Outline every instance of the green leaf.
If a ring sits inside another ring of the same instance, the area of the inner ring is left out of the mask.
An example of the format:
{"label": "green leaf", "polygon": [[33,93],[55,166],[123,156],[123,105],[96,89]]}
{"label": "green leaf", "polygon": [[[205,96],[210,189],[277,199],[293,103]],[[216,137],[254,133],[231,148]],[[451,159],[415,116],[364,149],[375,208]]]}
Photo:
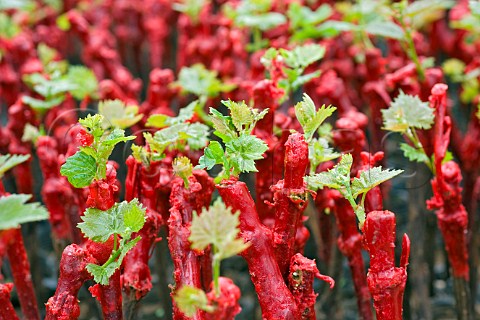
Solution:
{"label": "green leaf", "polygon": [[293,50],[280,49],[280,53],[284,58],[286,64],[290,67],[294,69],[303,69],[315,62],[323,58],[326,50],[325,47],[317,44],[306,44],[301,46],[296,46]]}
{"label": "green leaf", "polygon": [[31,197],[31,195],[21,194],[12,194],[12,195],[0,197],[0,230],[4,230],[21,227],[19,226],[24,223],[48,219],[49,215],[47,210],[39,203],[26,203]]}
{"label": "green leaf", "polygon": [[336,36],[342,32],[351,31],[357,30],[357,26],[354,24],[348,22],[332,20],[330,20],[323,23],[319,26],[316,28],[319,34],[323,35],[325,37],[332,37]]}
{"label": "green leaf", "polygon": [[206,69],[202,64],[196,64],[190,67],[183,67],[180,71],[178,80],[176,84],[180,86],[184,92],[191,93],[199,97],[201,96],[206,97],[216,97],[222,92],[227,92],[233,90],[236,86],[223,84],[217,77],[217,72]]}
{"label": "green leaf", "polygon": [[359,178],[354,178],[352,182],[352,188],[351,190],[354,198],[361,194],[367,193],[368,191],[382,183],[398,175],[404,171],[402,170],[390,170],[392,169],[382,170],[381,166],[375,167],[365,171],[362,171]]}
{"label": "green leaf", "polygon": [[328,4],[324,4],[317,8],[317,10],[313,11],[307,6],[303,6],[296,2],[292,2],[289,6],[287,13],[291,29],[297,30],[295,29],[307,28],[313,25],[315,25],[327,19],[333,12],[332,8]]}
{"label": "green leaf", "polygon": [[374,21],[369,23],[364,27],[366,32],[372,35],[384,37],[399,40],[403,40],[405,37],[405,33],[401,27],[395,23],[391,21]]}
{"label": "green leaf", "polygon": [[112,147],[121,142],[125,142],[137,138],[134,136],[125,136],[125,131],[121,129],[116,128],[108,134],[102,142],[104,145]]}
{"label": "green leaf", "polygon": [[429,159],[422,149],[418,149],[411,146],[405,143],[401,143],[400,145],[400,149],[402,150],[405,157],[412,161],[423,163],[429,163]]}
{"label": "green leaf", "polygon": [[[5,13],[4,12],[0,12],[0,36],[1,38],[10,39],[14,37],[20,33],[21,29],[19,25],[14,21],[14,19]],[[0,3],[0,7],[1,9],[1,5]]]}
{"label": "green leaf", "polygon": [[244,128],[244,126],[248,126],[254,122],[254,116],[250,108],[246,105],[244,101],[238,103],[230,100],[225,100],[221,102],[230,110],[232,122],[238,131],[241,132]]}
{"label": "green leaf", "polygon": [[462,61],[458,59],[454,58],[450,58],[450,59],[445,60],[442,65],[443,72],[448,76],[453,78],[452,79],[452,80],[457,81],[459,81],[463,75],[466,67],[466,64]]}
{"label": "green leaf", "polygon": [[209,145],[204,150],[204,154],[200,157],[198,166],[194,167],[197,169],[205,169],[209,170],[213,168],[217,164],[224,164],[224,151],[221,145],[218,141],[210,141]]}
{"label": "green leaf", "polygon": [[320,163],[332,160],[338,158],[342,154],[334,152],[333,148],[329,147],[327,139],[321,138],[317,139],[313,138],[309,144],[309,159],[311,167],[311,171],[315,172],[317,167]]}
{"label": "green leaf", "polygon": [[32,0],[6,0],[0,2],[0,10],[2,10],[17,9],[27,11],[35,7],[35,2]]}
{"label": "green leaf", "polygon": [[168,146],[173,145],[182,138],[181,137],[186,135],[188,128],[189,124],[178,124],[161,130],[156,132],[152,138],[150,134],[144,134],[145,137],[152,151],[159,152],[157,153],[162,154]]}
{"label": "green leaf", "polygon": [[194,24],[198,24],[198,19],[200,15],[201,10],[211,1],[207,0],[183,0],[180,2],[176,2],[172,4],[172,8],[177,11],[181,12],[185,14],[191,19]]}
{"label": "green leaf", "polygon": [[68,92],[78,89],[78,86],[67,78],[59,77],[60,78],[45,79],[40,82],[33,84],[33,90],[48,100],[59,95],[62,95]]}
{"label": "green leaf", "polygon": [[283,14],[276,12],[270,12],[266,13],[252,15],[243,15],[239,16],[235,19],[235,23],[237,26],[251,28],[258,28],[259,30],[266,31],[274,28],[278,26],[287,22],[286,18]]}
{"label": "green leaf", "polygon": [[71,26],[70,22],[68,18],[67,14],[61,14],[63,15],[59,15],[56,20],[56,24],[60,30],[65,31],[66,31],[70,30]]}
{"label": "green leaf", "polygon": [[238,172],[257,172],[254,161],[255,160],[263,159],[263,154],[268,148],[267,144],[262,140],[254,136],[248,135],[243,134],[237,139],[230,141],[226,144],[226,149],[228,153],[232,155],[231,160],[234,167]]}
{"label": "green leaf", "polygon": [[146,218],[145,216],[146,212],[137,199],[134,199],[129,202],[125,201],[117,203],[108,210],[104,211],[94,208],[87,208],[84,215],[81,218],[83,222],[79,223],[78,226],[86,237],[96,242],[106,242],[112,235],[117,234],[126,239],[130,238],[131,234],[140,230],[143,226]]}
{"label": "green leaf", "polygon": [[219,197],[208,210],[204,208],[201,214],[194,212],[190,229],[191,233],[189,239],[192,248],[196,250],[203,250],[211,244],[215,247],[214,251],[216,255],[216,259],[221,260],[236,255],[244,250],[249,246],[237,237],[240,231],[238,227],[239,223],[239,218],[240,212],[238,211],[232,215],[231,208],[227,208]]}
{"label": "green leaf", "polygon": [[[124,258],[129,251],[141,240],[141,236],[137,236],[136,238],[126,243],[122,243],[120,248],[118,251],[114,251],[107,262],[102,266],[90,263],[86,267],[87,271],[94,277],[94,282],[104,285],[109,285],[109,280],[116,270],[120,268]],[[117,254],[119,258],[114,259]],[[111,258],[114,261],[110,261]]]}
{"label": "green leaf", "polygon": [[389,108],[381,110],[383,118],[384,130],[403,133],[407,132],[409,128],[426,129],[430,129],[434,121],[434,109],[430,108],[428,102],[422,102],[419,97],[405,94],[401,91],[391,104]]}
{"label": "green leaf", "polygon": [[60,172],[63,176],[67,177],[68,181],[76,188],[82,188],[90,185],[96,174],[97,168],[96,162],[95,158],[80,151],[78,151],[72,156],[67,158],[66,163],[61,166]]}
{"label": "green leaf", "polygon": [[27,123],[24,128],[24,131],[21,140],[23,142],[31,142],[35,144],[39,136],[40,137],[42,135],[37,127],[34,126],[29,123]]}
{"label": "green leaf", "polygon": [[208,300],[205,292],[201,289],[186,285],[175,291],[173,299],[175,303],[182,313],[183,313],[188,317],[193,317],[199,309],[204,310],[209,312],[214,311],[212,307],[208,305]]}
{"label": "green leaf", "polygon": [[178,124],[184,123],[191,119],[194,115],[194,111],[200,101],[196,100],[185,107],[180,109],[178,117],[172,117],[162,114],[155,114],[150,116],[147,121],[146,126],[158,128],[162,128]]}
{"label": "green leaf", "polygon": [[41,43],[37,46],[37,50],[39,58],[44,66],[53,61],[57,55],[58,54],[56,50],[50,47],[43,43]]}
{"label": "green leaf", "polygon": [[65,96],[61,96],[53,98],[46,100],[37,99],[29,96],[23,96],[22,98],[22,102],[28,105],[34,110],[38,112],[45,112],[59,105],[65,100]]}
{"label": "green leaf", "polygon": [[186,133],[187,143],[191,150],[198,150],[203,148],[207,145],[208,141],[209,131],[209,127],[201,123],[193,123],[188,125]]}
{"label": "green leaf", "polygon": [[69,66],[68,70],[67,77],[70,83],[74,84],[75,88],[69,91],[76,100],[82,100],[88,97],[97,98],[98,94],[99,85],[96,77],[92,70],[84,66]]}
{"label": "green leaf", "polygon": [[222,115],[220,112],[210,107],[210,120],[212,121],[213,127],[217,130],[213,133],[226,142],[237,137],[238,136],[233,125],[232,119],[231,117]]}
{"label": "green leaf", "polygon": [[323,105],[317,112],[315,106],[315,105],[312,99],[305,93],[304,93],[302,101],[296,104],[294,108],[296,116],[300,123],[304,131],[305,139],[307,142],[310,141],[317,130],[326,119],[331,116],[336,109],[336,107],[328,106]]}
{"label": "green leaf", "polygon": [[98,108],[99,108],[99,112],[104,118],[102,125],[103,129],[107,129],[111,127],[123,129],[129,128],[138,122],[143,118],[143,114],[138,114],[138,106],[132,105],[127,106],[123,101],[117,99],[115,100],[106,100],[100,101]]}
{"label": "green leaf", "polygon": [[353,161],[353,158],[351,154],[344,154],[341,158],[338,164],[334,166],[331,170],[308,176],[306,179],[308,185],[312,190],[323,189],[323,187],[328,187],[332,189],[340,190],[340,191],[350,185],[350,172]]}
{"label": "green leaf", "polygon": [[428,25],[432,22],[437,20],[445,10],[450,8],[455,5],[456,1],[450,0],[418,0],[409,4],[405,10],[403,14],[411,19],[411,24],[414,29],[419,29],[424,26]]}
{"label": "green leaf", "polygon": [[12,154],[8,154],[4,155],[0,155],[0,179],[4,174],[4,173],[11,169],[12,168],[26,161],[30,158],[30,155],[22,155],[16,154],[10,155]]}

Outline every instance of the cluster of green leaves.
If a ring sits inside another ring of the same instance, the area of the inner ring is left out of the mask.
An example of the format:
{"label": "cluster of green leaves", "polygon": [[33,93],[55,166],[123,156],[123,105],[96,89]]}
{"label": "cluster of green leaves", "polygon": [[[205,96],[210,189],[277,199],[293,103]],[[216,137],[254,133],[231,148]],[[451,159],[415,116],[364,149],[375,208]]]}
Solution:
{"label": "cluster of green leaves", "polygon": [[452,28],[465,30],[469,32],[466,36],[465,41],[468,43],[472,43],[476,41],[480,35],[480,2],[476,1],[469,1],[469,5],[470,13],[463,16],[461,20],[455,20],[450,22],[450,25]]}
{"label": "cluster of green leaves", "polygon": [[[336,8],[343,14],[342,24],[333,23],[332,26],[339,31],[351,31],[400,40],[406,40],[407,32],[414,30],[418,30],[441,17],[445,10],[454,5],[455,1],[447,0],[420,0],[411,2],[403,1],[396,3],[392,5],[391,1],[385,0],[378,1],[372,0],[358,0],[353,4],[343,3]],[[394,22],[394,18],[400,22],[400,26]],[[407,26],[413,29],[405,30]]]}
{"label": "cluster of green leaves", "polygon": [[224,142],[225,150],[218,141],[211,141],[204,151],[204,155],[199,160],[199,165],[195,168],[211,170],[216,164],[223,165],[223,171],[216,180],[227,179],[232,175],[237,176],[243,172],[257,172],[254,161],[263,158],[263,154],[268,148],[265,142],[251,134],[257,121],[263,118],[268,111],[268,108],[261,112],[246,105],[245,102],[234,102],[229,100],[221,102],[230,110],[230,116],[225,116],[215,109],[210,108],[210,117],[215,129],[214,134]]}
{"label": "cluster of green leaves", "polygon": [[[191,248],[195,250],[204,250],[210,246],[212,247],[213,255],[213,278],[215,295],[218,297],[220,293],[219,282],[221,260],[231,257],[245,250],[250,245],[239,238],[239,211],[232,213],[231,208],[227,208],[219,197],[209,209],[203,208],[201,214],[194,212],[192,223],[190,229],[189,241],[191,242]],[[180,310],[188,316],[193,316],[199,308],[208,312],[213,311],[214,306],[209,305],[205,293],[201,289],[189,286],[184,286],[177,291],[174,297],[176,303]]]}
{"label": "cluster of green leaves", "polygon": [[[381,166],[371,168],[360,173],[360,177],[355,177],[352,181],[350,174],[353,158],[351,154],[343,154],[338,164],[328,171],[315,174],[306,177],[307,184],[313,190],[322,189],[325,187],[338,190],[346,200],[348,200],[354,210],[359,222],[360,228],[362,228],[366,217],[364,203],[366,195],[371,189],[403,172],[403,170],[382,170]],[[357,204],[356,199],[361,196],[361,201]]]}
{"label": "cluster of green leaves", "polygon": [[198,99],[195,103],[195,111],[200,118],[206,123],[208,123],[208,117],[204,111],[204,108],[208,99],[218,97],[221,93],[230,91],[236,88],[236,84],[224,83],[219,79],[216,71],[206,69],[204,65],[200,64],[195,64],[189,67],[184,67],[179,71],[178,80],[173,84],[181,89],[182,93],[187,93],[192,94],[198,97]]}
{"label": "cluster of green leaves", "polygon": [[207,125],[197,122],[191,123],[190,121],[198,108],[199,102],[195,100],[187,106],[181,109],[177,117],[171,117],[161,114],[156,114],[149,117],[145,126],[153,127],[161,129],[153,134],[144,132],[144,136],[149,146],[150,151],[138,146],[132,146],[133,156],[138,160],[148,165],[150,161],[162,159],[165,155],[165,150],[184,150],[187,145],[192,150],[198,150],[204,148],[208,142],[209,128]]}
{"label": "cluster of green leaves", "polygon": [[198,18],[199,18],[201,11],[210,1],[211,0],[183,0],[181,1],[172,3],[172,8],[177,11],[186,14],[191,20],[195,25],[199,22]]}
{"label": "cluster of green leaves", "polygon": [[[329,124],[322,125],[325,120],[333,114],[337,107],[323,105],[317,111],[313,100],[308,95],[304,93],[302,101],[297,103],[294,108],[296,116],[303,129],[305,139],[309,146],[310,173],[313,174],[320,163],[338,158],[340,154],[335,152],[328,144],[329,133],[332,127],[327,125]],[[319,132],[319,137],[314,137],[315,132]]]}
{"label": "cluster of green leaves", "polygon": [[86,268],[89,273],[94,277],[94,281],[103,285],[108,285],[110,278],[121,265],[124,258],[130,249],[132,249],[141,239],[140,235],[131,240],[132,234],[139,231],[144,225],[146,218],[146,211],[136,198],[129,202],[125,201],[116,204],[108,210],[104,211],[94,208],[87,208],[84,214],[81,218],[83,222],[79,223],[78,226],[86,237],[96,242],[104,243],[113,236],[114,242],[112,253],[107,261],[102,265],[88,264]]}
{"label": "cluster of green leaves", "polygon": [[329,34],[324,32],[327,30],[319,25],[332,15],[333,11],[329,4],[323,4],[314,11],[307,6],[303,6],[297,2],[291,2],[287,11],[287,15],[289,23],[289,27],[292,33],[290,40],[292,42],[302,42],[306,40],[324,37]]}
{"label": "cluster of green leaves", "polygon": [[453,81],[461,84],[462,88],[460,95],[460,99],[464,104],[472,103],[475,99],[480,93],[480,82],[478,79],[480,76],[480,68],[475,68],[465,73],[466,67],[465,62],[454,58],[452,58],[447,60],[443,63],[442,68],[445,74]]}
{"label": "cluster of green leaves", "polygon": [[427,102],[422,102],[418,96],[407,95],[401,91],[391,104],[389,108],[381,110],[383,119],[383,129],[388,131],[401,133],[406,137],[412,145],[403,142],[400,147],[404,154],[410,161],[423,162],[433,171],[433,166],[431,161],[425,151],[416,131],[419,129],[430,129],[434,122],[434,109],[430,107]]}
{"label": "cluster of green leaves", "polygon": [[138,114],[139,107],[136,105],[126,105],[126,103],[118,99],[113,100],[104,100],[99,102],[98,109],[99,114],[103,116],[104,118],[102,125],[104,129],[114,128],[125,129],[131,127],[142,119],[143,114]]}
{"label": "cluster of green leaves", "polygon": [[195,64],[189,67],[184,67],[180,70],[177,81],[175,85],[180,87],[183,93],[190,93],[202,99],[217,97],[221,92],[228,92],[234,89],[236,85],[222,83],[218,77],[217,72],[206,69],[204,65],[200,64]]}
{"label": "cluster of green leaves", "polygon": [[393,12],[390,5],[389,1],[385,0],[378,1],[368,0],[359,0],[353,4],[343,3],[336,8],[343,14],[342,21],[327,21],[322,27],[333,35],[336,35],[341,32],[349,31],[354,33],[357,41],[361,42],[367,47],[373,47],[367,35],[371,35],[396,39],[404,39],[404,33],[402,28],[392,21]]}
{"label": "cluster of green leaves", "polygon": [[303,75],[304,72],[307,67],[323,58],[325,54],[325,47],[317,44],[307,44],[303,45],[297,46],[290,50],[279,48],[281,49],[269,48],[261,59],[262,64],[268,69],[273,68],[273,60],[280,59],[284,62],[283,72],[287,75],[285,79],[281,79],[278,84],[285,92],[284,99],[292,92],[301,87],[302,85],[319,76],[321,72],[319,70]]}
{"label": "cluster of green leaves", "polygon": [[78,121],[93,138],[93,143],[89,146],[83,146],[72,156],[66,159],[66,163],[62,165],[60,172],[74,187],[79,188],[89,186],[94,179],[99,180],[106,178],[106,165],[109,157],[118,143],[133,140],[136,136],[125,136],[125,130],[117,128],[108,131],[103,128],[104,118],[100,113],[95,115],[89,115],[85,118]]}
{"label": "cluster of green leaves", "polygon": [[262,48],[267,47],[269,43],[267,39],[262,39],[262,32],[267,31],[287,22],[286,16],[278,12],[273,12],[272,9],[273,0],[246,0],[238,3],[238,5],[234,7],[229,4],[223,6],[224,14],[231,19],[237,27],[248,28],[252,31],[253,37],[253,43],[248,45],[247,49],[251,51],[256,51]]}
{"label": "cluster of green leaves", "polygon": [[[47,210],[37,202],[33,203],[26,203],[31,199],[31,195],[21,194],[12,194],[12,195],[0,197],[0,230],[5,230],[20,227],[20,224],[30,222],[48,219],[49,215]],[[4,155],[0,155],[0,180],[6,172],[17,165],[26,161],[31,157],[28,155],[13,155],[8,154]]]}
{"label": "cluster of green leaves", "polygon": [[451,7],[455,4],[455,1],[447,0],[421,0],[410,3],[406,0],[402,0],[401,2],[395,3],[393,7],[395,8],[394,15],[395,19],[399,22],[403,30],[405,36],[400,39],[403,50],[416,65],[417,73],[420,81],[424,81],[425,77],[425,69],[431,66],[433,61],[431,58],[424,61],[420,61],[415,46],[413,39],[413,32],[438,19],[444,14],[445,10]]}
{"label": "cluster of green leaves", "polygon": [[23,81],[36,93],[40,95],[44,99],[40,99],[28,96],[23,96],[23,102],[30,106],[36,111],[42,114],[63,102],[66,98],[67,93],[71,94],[76,100],[82,100],[87,97],[97,98],[98,82],[93,72],[85,66],[70,66],[66,60],[55,60],[57,53],[55,50],[43,44],[39,44],[37,51],[44,68],[44,73],[34,73],[23,76]]}

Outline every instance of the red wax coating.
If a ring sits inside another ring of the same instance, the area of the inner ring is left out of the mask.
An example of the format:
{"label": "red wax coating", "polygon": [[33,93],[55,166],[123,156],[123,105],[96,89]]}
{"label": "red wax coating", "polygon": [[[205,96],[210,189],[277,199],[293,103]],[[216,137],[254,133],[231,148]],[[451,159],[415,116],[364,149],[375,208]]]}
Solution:
{"label": "red wax coating", "polygon": [[211,290],[208,292],[207,297],[209,301],[209,304],[215,306],[215,310],[213,312],[205,314],[205,320],[233,320],[238,313],[240,313],[241,309],[239,302],[241,295],[240,289],[235,285],[231,279],[224,277],[219,277],[219,281],[220,293],[218,297],[216,297],[213,288],[213,282],[211,285]]}
{"label": "red wax coating", "polygon": [[[365,203],[365,210],[367,214],[371,211],[378,210],[382,210],[383,206],[383,200],[381,191],[380,186],[377,186],[372,189],[366,194]],[[384,156],[384,153],[380,151],[375,153],[373,155],[367,152],[362,152],[360,153],[362,165],[359,169],[357,176],[359,178],[361,171],[366,171],[376,166],[378,162],[382,160]]]}
{"label": "red wax coating", "polygon": [[40,136],[36,143],[38,156],[44,180],[41,193],[44,202],[50,214],[49,219],[54,235],[58,239],[67,239],[71,241],[74,239],[80,239],[78,230],[75,225],[79,222],[78,209],[76,205],[76,197],[71,187],[66,178],[60,175],[60,164],[56,141],[52,137],[46,136]]}
{"label": "red wax coating", "polygon": [[460,185],[462,178],[459,166],[454,161],[448,161],[442,165],[442,186],[439,185],[439,176],[432,180],[432,187],[434,194],[433,198],[427,201],[427,206],[430,210],[436,209],[435,214],[437,215],[439,228],[443,235],[448,256],[454,276],[463,278],[468,281],[469,277],[469,272],[467,242],[468,215],[462,203],[462,197],[461,195],[462,189]]}
{"label": "red wax coating", "polygon": [[124,269],[121,276],[123,288],[127,294],[134,293],[136,300],[139,300],[147,294],[152,288],[151,278],[151,274],[148,262],[151,256],[155,243],[157,242],[159,230],[162,224],[161,216],[147,209],[147,216],[146,221],[142,229],[138,232],[132,235],[132,239],[141,236],[141,240],[129,251],[123,261]]}
{"label": "red wax coating", "polygon": [[462,189],[460,185],[462,178],[459,166],[454,161],[443,162],[450,141],[451,121],[450,117],[446,115],[446,95],[448,87],[444,84],[438,83],[431,89],[430,104],[435,110],[434,144],[435,164],[435,177],[432,181],[433,197],[426,202],[429,209],[436,209],[436,213],[438,220],[438,224],[444,238],[449,260],[452,266],[454,276],[462,278],[468,281],[469,277],[469,273],[467,239],[468,215],[462,203]]}
{"label": "red wax coating", "polygon": [[275,223],[273,231],[275,254],[280,270],[285,280],[287,279],[290,261],[295,252],[295,240],[298,229],[305,228],[303,225],[302,215],[307,205],[307,193],[303,178],[309,162],[308,157],[308,144],[304,139],[303,134],[295,133],[290,135],[285,145],[285,179],[278,182],[272,189],[274,193]]}
{"label": "red wax coating", "polygon": [[301,315],[300,319],[309,320],[316,320],[315,311],[315,302],[318,295],[314,291],[313,285],[315,277],[328,283],[331,289],[335,283],[333,279],[325,275],[321,275],[316,265],[314,260],[311,260],[298,253],[292,257],[289,270],[288,282],[290,290],[293,294]]}
{"label": "red wax coating", "polygon": [[[171,209],[170,210],[168,243],[174,265],[174,272],[175,288],[178,289],[185,285],[202,288],[201,275],[201,268],[199,256],[205,254],[204,252],[199,253],[194,251],[190,248],[191,244],[188,238],[190,235],[190,227],[194,210],[199,214],[203,207],[208,207],[210,203],[212,194],[214,187],[213,180],[209,178],[205,171],[199,171],[195,173],[197,174],[204,184],[198,182],[196,176],[189,177],[189,189],[184,188],[184,181],[177,177],[172,183],[172,192],[170,198]],[[187,317],[174,305],[174,319],[191,319]],[[199,310],[192,319],[204,319],[204,312]],[[176,293],[172,290],[172,296]]]}
{"label": "red wax coating", "polygon": [[[274,167],[281,166],[283,162],[276,162],[279,152],[283,158],[283,149],[279,144],[279,140],[273,133],[274,120],[275,112],[278,107],[278,98],[282,97],[283,91],[277,87],[273,81],[269,80],[263,80],[254,85],[252,94],[255,108],[260,110],[269,109],[268,113],[257,123],[254,131],[255,135],[262,139],[268,144],[269,148],[266,152],[264,158],[256,162],[256,166],[258,170],[256,174],[256,203],[262,222],[265,220],[274,219],[275,214],[272,208],[265,204],[265,200],[271,202],[273,199],[273,193],[269,187],[282,178],[274,175]],[[280,173],[284,170],[279,170]]]}
{"label": "red wax coating", "polygon": [[102,310],[103,318],[106,320],[123,320],[122,303],[122,293],[120,289],[121,283],[120,270],[118,270],[110,277],[108,285],[95,284],[95,285],[90,287],[89,290],[94,298],[95,298],[100,302]]}
{"label": "red wax coating", "polygon": [[410,250],[410,242],[408,236],[404,234],[403,243],[403,248],[400,267],[395,267],[395,215],[389,211],[373,211],[368,214],[364,225],[365,245],[370,255],[370,268],[367,276],[368,282],[368,286],[374,300],[374,305],[378,320],[402,320],[403,297],[407,278],[406,267],[408,263],[408,259]]}
{"label": "red wax coating", "polygon": [[245,183],[238,181],[234,178],[223,181],[217,188],[221,197],[227,206],[232,208],[233,211],[240,211],[240,234],[244,241],[250,243],[250,246],[241,254],[247,261],[252,281],[254,284],[262,311],[262,317],[266,320],[275,320],[280,319],[291,320],[298,319],[299,316],[297,307],[293,296],[285,284],[274,254],[272,232],[261,223],[257,214],[254,202]]}
{"label": "red wax coating", "polygon": [[38,311],[38,307],[30,271],[30,266],[24,244],[21,229],[12,229],[4,231],[1,235],[1,240],[7,244],[7,255],[11,266],[13,279],[16,286],[22,312],[25,318],[34,320],[36,319],[40,319]]}
{"label": "red wax coating", "polygon": [[60,263],[60,274],[55,295],[50,298],[46,304],[46,316],[45,320],[72,320],[77,319],[80,315],[80,309],[77,297],[79,291],[85,281],[92,278],[85,268],[88,263],[95,263],[95,259],[89,254],[87,249],[76,244],[71,244],[64,249]]}
{"label": "red wax coating", "polygon": [[338,246],[343,255],[347,258],[352,275],[353,282],[357,298],[357,303],[361,319],[368,320],[373,319],[371,307],[371,296],[368,288],[364,262],[362,255],[362,236],[358,229],[357,218],[351,206],[347,200],[343,199],[337,191],[332,191],[332,195],[335,199],[335,207],[333,211],[336,219],[337,227],[339,234],[337,241]]}
{"label": "red wax coating", "polygon": [[12,304],[10,300],[10,295],[11,291],[13,288],[13,284],[11,283],[8,283],[4,284],[0,284],[0,320],[17,320],[19,319]]}

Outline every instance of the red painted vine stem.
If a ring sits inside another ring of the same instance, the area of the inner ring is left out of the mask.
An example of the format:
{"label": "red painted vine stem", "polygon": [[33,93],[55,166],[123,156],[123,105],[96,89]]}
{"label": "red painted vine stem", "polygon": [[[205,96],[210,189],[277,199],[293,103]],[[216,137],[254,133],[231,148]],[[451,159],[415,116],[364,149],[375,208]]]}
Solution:
{"label": "red painted vine stem", "polygon": [[[184,188],[184,181],[177,177],[172,183],[172,192],[170,198],[171,209],[170,209],[168,245],[171,253],[174,266],[174,272],[175,288],[170,295],[174,296],[176,290],[186,285],[192,286],[198,288],[202,288],[200,256],[208,253],[206,252],[199,253],[192,250],[188,238],[190,235],[190,227],[194,210],[199,214],[203,207],[208,207],[210,203],[211,197],[214,187],[213,180],[209,177],[205,171],[196,171],[194,176],[189,177],[189,189]],[[174,318],[178,320],[183,319],[195,319],[199,320],[205,318],[205,312],[200,310],[191,318],[186,317],[178,308],[174,302]]]}
{"label": "red painted vine stem", "polygon": [[244,241],[248,241],[250,245],[241,255],[246,259],[249,269],[252,281],[255,287],[262,311],[262,317],[266,320],[274,320],[278,319],[293,320],[299,319],[298,309],[293,296],[287,287],[281,273],[276,260],[273,247],[273,238],[272,231],[263,225],[260,221],[252,198],[245,183],[241,182],[234,178],[229,180],[225,180],[217,186],[219,193],[227,207],[231,207],[233,212],[240,211],[240,234]]}
{"label": "red painted vine stem", "polygon": [[0,309],[0,319],[4,319],[17,320],[19,319],[11,302],[10,298],[10,294],[13,287],[13,283],[9,283],[5,284],[0,284],[0,305],[2,306]]}
{"label": "red painted vine stem", "polygon": [[321,275],[314,260],[311,260],[298,253],[292,257],[290,265],[290,270],[288,278],[288,282],[289,288],[293,294],[301,315],[302,320],[316,320],[315,309],[315,305],[317,294],[314,292],[313,285],[315,278],[326,281],[332,289],[335,283],[333,279],[327,276]]}
{"label": "red painted vine stem", "polygon": [[459,166],[454,161],[443,162],[450,141],[451,123],[450,117],[446,115],[446,94],[448,87],[444,84],[436,84],[432,89],[430,99],[431,107],[435,108],[434,146],[435,162],[435,177],[432,181],[432,187],[434,195],[426,204],[429,209],[434,209],[438,219],[438,225],[444,237],[448,258],[452,267],[454,279],[454,285],[458,317],[463,320],[474,319],[472,301],[469,285],[469,273],[467,239],[468,215],[462,203],[462,190],[460,186],[462,178]]}
{"label": "red painted vine stem", "polygon": [[282,90],[278,88],[274,82],[270,80],[263,80],[254,85],[252,94],[255,107],[261,110],[269,109],[268,113],[257,124],[255,128],[255,135],[262,139],[268,144],[269,148],[265,153],[264,158],[256,162],[257,169],[255,186],[256,194],[256,204],[262,223],[270,227],[274,225],[275,214],[274,210],[264,202],[273,200],[273,192],[269,187],[282,178],[284,150],[283,145],[273,133],[273,129],[275,112],[278,107],[277,99],[283,94]]}
{"label": "red painted vine stem", "polygon": [[371,296],[368,288],[364,262],[362,255],[362,236],[358,229],[356,216],[351,206],[348,201],[342,198],[338,192],[333,191],[335,199],[335,206],[333,211],[339,232],[337,242],[339,249],[347,259],[352,274],[352,278],[357,298],[357,302],[360,318],[364,320],[373,320],[373,315],[371,308]]}
{"label": "red painted vine stem", "polygon": [[0,233],[0,241],[2,241],[6,247],[6,251],[10,264],[14,281],[20,302],[21,309],[23,314],[26,319],[40,319],[38,311],[38,307],[30,271],[30,266],[24,244],[21,229],[12,229],[6,230]]}
{"label": "red painted vine stem", "polygon": [[155,202],[156,196],[155,189],[156,183],[159,179],[156,173],[156,166],[146,168],[143,164],[137,161],[131,156],[126,161],[128,171],[125,186],[126,184],[125,200],[130,201],[136,198],[147,208],[146,220],[142,229],[137,233],[132,235],[132,239],[141,236],[141,239],[137,245],[132,248],[126,256],[123,263],[124,269],[122,275],[122,286],[126,293],[126,300],[124,303],[127,309],[135,307],[136,303],[148,293],[152,287],[150,270],[148,263],[160,229],[163,223],[161,215],[157,212]]}
{"label": "red painted vine stem", "polygon": [[[0,245],[2,253],[6,253],[9,260],[13,278],[16,288],[22,312],[25,318],[34,320],[39,319],[38,307],[30,271],[30,266],[24,244],[21,228],[15,228],[17,229],[12,229],[0,231]],[[9,196],[4,190],[3,184],[0,180],[0,196]]]}
{"label": "red painted vine stem", "polygon": [[303,230],[298,233],[309,233],[303,225],[302,216],[307,204],[307,192],[303,178],[307,167],[309,163],[308,156],[308,144],[304,139],[303,134],[295,133],[290,135],[285,145],[285,173],[284,180],[280,180],[276,185],[272,186],[274,194],[275,223],[273,229],[275,254],[278,265],[285,280],[287,280],[290,262],[291,259],[295,253],[295,240],[298,228]]}
{"label": "red painted vine stem", "polygon": [[365,244],[370,256],[370,266],[367,277],[368,286],[374,300],[374,305],[376,312],[377,320],[402,320],[403,302],[403,297],[407,278],[406,265],[407,267],[410,250],[410,241],[407,235],[404,235],[402,245],[403,249],[400,263],[400,267],[395,267],[395,215],[389,211],[373,211],[368,213],[363,230],[365,237]]}

